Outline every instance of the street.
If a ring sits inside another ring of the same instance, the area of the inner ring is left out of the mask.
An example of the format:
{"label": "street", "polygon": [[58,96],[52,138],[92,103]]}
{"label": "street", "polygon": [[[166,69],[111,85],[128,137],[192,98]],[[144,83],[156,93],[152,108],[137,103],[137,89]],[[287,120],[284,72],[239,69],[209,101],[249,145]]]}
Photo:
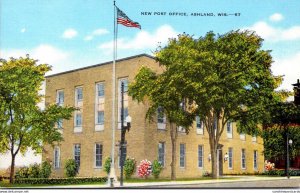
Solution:
{"label": "street", "polygon": [[300,179],[298,178],[296,179],[289,179],[271,180],[251,181],[239,181],[219,182],[205,183],[185,184],[173,184],[159,185],[145,186],[142,188],[201,188],[252,188],[295,188],[300,189]]}

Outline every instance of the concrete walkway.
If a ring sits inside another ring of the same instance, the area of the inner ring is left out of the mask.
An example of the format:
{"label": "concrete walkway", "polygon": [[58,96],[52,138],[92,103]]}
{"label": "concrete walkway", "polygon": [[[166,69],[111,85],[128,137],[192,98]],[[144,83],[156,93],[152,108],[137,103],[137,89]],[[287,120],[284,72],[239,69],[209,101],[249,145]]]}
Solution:
{"label": "concrete walkway", "polygon": [[[156,186],[173,185],[180,185],[201,184],[218,183],[239,182],[260,181],[268,181],[273,180],[271,181],[280,180],[285,180],[288,178],[284,177],[277,177],[257,176],[223,176],[223,178],[221,179],[198,180],[188,181],[176,181],[156,182],[142,182],[128,183],[124,183],[123,187],[120,187],[120,183],[118,182],[114,184],[115,188],[146,188],[150,186],[152,187],[152,188]],[[60,186],[56,186],[38,187],[41,188],[110,188],[107,184],[103,185],[99,185],[96,184],[92,185],[72,185]],[[299,188],[300,186],[300,176],[295,176],[297,177],[291,177],[291,179],[295,179],[299,180]]]}

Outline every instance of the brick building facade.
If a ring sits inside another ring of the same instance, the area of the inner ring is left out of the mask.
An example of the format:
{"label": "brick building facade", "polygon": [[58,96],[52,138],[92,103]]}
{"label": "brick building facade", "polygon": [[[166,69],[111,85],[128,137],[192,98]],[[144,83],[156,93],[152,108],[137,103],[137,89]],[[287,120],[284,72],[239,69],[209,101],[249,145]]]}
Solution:
{"label": "brick building facade", "polygon": [[[63,133],[64,141],[54,147],[46,146],[43,155],[43,160],[50,160],[53,165],[53,177],[63,177],[65,160],[72,158],[80,163],[79,176],[106,176],[103,167],[105,159],[111,155],[111,141],[112,85],[112,61],[96,65],[47,76],[46,81],[46,105],[56,103],[65,106],[74,106],[78,108],[70,120],[62,120],[57,124],[58,130]],[[171,141],[165,117],[158,117],[152,122],[145,121],[145,114],[147,110],[147,104],[137,103],[125,94],[124,102],[125,114],[129,114],[132,118],[130,133],[126,133],[127,147],[127,156],[134,157],[138,162],[143,159],[153,160],[157,159],[163,163],[164,167],[160,177],[170,177],[171,149]],[[261,138],[237,133],[235,123],[229,123],[219,142],[224,146],[220,152],[220,171],[224,174],[236,174],[262,172],[264,167],[263,142]],[[179,131],[177,143],[177,159],[176,174],[178,178],[200,177],[206,171],[211,172],[210,150],[209,145],[208,134],[197,116],[188,136],[184,131]],[[161,72],[162,68],[158,64],[153,57],[144,54],[118,60],[116,64],[116,111],[116,115],[120,117],[120,90],[121,81],[125,82],[125,91],[129,81],[133,81],[135,76],[142,65],[147,66],[157,72]],[[120,119],[116,117],[116,145],[120,138]],[[118,147],[115,148],[116,172],[119,176],[118,157]]]}

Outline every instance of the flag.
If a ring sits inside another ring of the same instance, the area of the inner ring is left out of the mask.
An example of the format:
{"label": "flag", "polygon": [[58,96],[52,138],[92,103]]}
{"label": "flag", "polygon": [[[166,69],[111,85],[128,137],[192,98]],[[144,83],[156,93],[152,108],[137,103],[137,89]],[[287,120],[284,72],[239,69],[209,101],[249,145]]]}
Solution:
{"label": "flag", "polygon": [[117,23],[120,24],[121,24],[127,27],[135,27],[141,29],[141,27],[139,23],[137,22],[132,21],[127,15],[116,6],[117,12]]}

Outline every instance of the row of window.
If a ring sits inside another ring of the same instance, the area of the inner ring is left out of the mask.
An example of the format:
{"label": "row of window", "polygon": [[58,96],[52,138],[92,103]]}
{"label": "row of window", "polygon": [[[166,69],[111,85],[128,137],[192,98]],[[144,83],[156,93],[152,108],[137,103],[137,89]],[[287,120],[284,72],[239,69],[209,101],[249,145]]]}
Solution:
{"label": "row of window", "polygon": [[[186,145],[184,144],[180,144],[179,149],[179,166],[182,168],[184,168],[186,164]],[[162,166],[165,166],[165,142],[159,142],[158,147],[158,158],[159,164],[160,162]],[[198,145],[198,166],[199,168],[203,168],[204,166],[204,149],[203,145]],[[233,149],[234,148],[230,147],[228,149],[228,158],[226,158],[226,161],[228,161],[228,169],[233,169]],[[246,169],[246,151],[247,150],[243,149],[241,151],[241,167],[242,169]],[[258,152],[259,151],[255,150],[253,152],[253,166],[254,170],[257,170],[258,168]],[[210,154],[208,158],[210,162]]]}
{"label": "row of window", "polygon": [[[94,159],[95,167],[97,168],[101,168],[102,166],[103,152],[103,145],[100,143],[96,143],[94,148]],[[164,167],[165,165],[165,159],[166,155],[165,151],[166,147],[165,146],[165,142],[159,142],[158,147],[158,160],[160,164]],[[180,147],[179,154],[179,167],[184,168],[186,164],[186,145],[184,144],[180,144],[179,149]],[[198,167],[203,169],[204,165],[204,149],[203,145],[198,145]],[[74,159],[77,165],[80,166],[81,149],[81,145],[79,144],[74,144]],[[54,149],[54,168],[60,168],[60,149],[57,145]],[[228,151],[228,156],[225,161],[228,161],[228,169],[233,169],[233,148],[229,146]],[[241,153],[241,167],[242,169],[246,169],[246,150],[242,148]],[[253,154],[253,167],[256,171],[258,168],[258,151],[254,149]],[[118,159],[119,165],[120,167],[120,159]],[[125,150],[125,158],[126,156],[126,148]],[[208,158],[210,162],[210,155]],[[119,154],[120,156],[120,151]]]}
{"label": "row of window", "polygon": [[[95,129],[96,131],[103,130],[104,128],[105,108],[104,110],[105,96],[105,86],[104,82],[100,82],[95,84]],[[83,99],[83,86],[79,86],[75,88],[75,105],[79,110],[75,111],[74,118],[74,132],[81,132],[82,130],[83,119],[82,115]],[[118,104],[119,108],[118,109],[118,114],[120,115],[121,113],[121,83],[124,83],[124,112],[123,114],[124,118],[128,116],[128,93],[127,95],[128,87],[128,80],[125,78],[119,80],[118,99],[119,103]],[[61,106],[65,105],[64,104],[65,99],[64,94],[64,90],[57,90],[56,93],[56,103]],[[62,120],[59,120],[57,124],[57,128],[62,128],[62,124],[63,124]],[[121,119],[119,115],[118,118],[118,128],[120,128],[120,121]]]}

